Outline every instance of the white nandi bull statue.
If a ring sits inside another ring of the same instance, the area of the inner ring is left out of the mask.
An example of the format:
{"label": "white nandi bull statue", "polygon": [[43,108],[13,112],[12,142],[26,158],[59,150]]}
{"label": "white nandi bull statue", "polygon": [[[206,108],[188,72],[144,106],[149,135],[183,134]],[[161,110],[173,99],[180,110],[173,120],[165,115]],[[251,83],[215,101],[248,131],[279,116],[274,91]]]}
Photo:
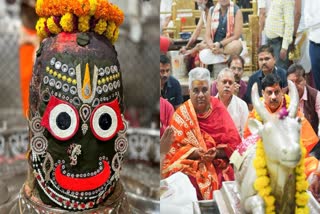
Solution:
{"label": "white nandi bull statue", "polygon": [[[299,99],[297,90],[294,84],[288,80],[289,90],[289,94],[291,101],[287,110],[288,116],[279,118],[278,114],[272,114],[266,110],[264,104],[259,97],[256,82],[253,86],[252,91],[252,102],[255,109],[261,118],[263,122],[251,118],[249,122],[249,127],[252,134],[258,134],[261,138],[266,160],[267,175],[270,179],[269,188],[271,187],[271,194],[275,199],[274,205],[276,213],[294,213],[296,207],[295,203],[296,183],[296,179],[295,168],[298,164],[302,155],[300,144],[300,139],[301,119],[296,117],[298,107]],[[248,148],[247,154],[239,169],[235,168],[236,178],[240,194],[242,208],[244,212],[249,213],[260,214],[266,212],[266,205],[264,200],[254,188],[254,184],[257,178],[256,170],[254,166],[254,162],[258,145],[256,144]]]}

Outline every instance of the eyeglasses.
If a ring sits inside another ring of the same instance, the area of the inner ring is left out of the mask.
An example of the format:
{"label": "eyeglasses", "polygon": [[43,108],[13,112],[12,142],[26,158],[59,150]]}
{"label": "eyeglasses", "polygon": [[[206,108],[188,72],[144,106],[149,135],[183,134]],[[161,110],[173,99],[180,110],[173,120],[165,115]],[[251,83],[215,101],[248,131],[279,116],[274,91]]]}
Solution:
{"label": "eyeglasses", "polygon": [[229,68],[234,71],[237,70],[239,72],[240,72],[244,69],[241,67],[236,67],[233,66]]}
{"label": "eyeglasses", "polygon": [[191,91],[196,95],[199,95],[201,91],[203,94],[205,94],[210,90],[206,87],[202,87],[204,88],[201,88],[201,90],[199,88],[195,88]]}

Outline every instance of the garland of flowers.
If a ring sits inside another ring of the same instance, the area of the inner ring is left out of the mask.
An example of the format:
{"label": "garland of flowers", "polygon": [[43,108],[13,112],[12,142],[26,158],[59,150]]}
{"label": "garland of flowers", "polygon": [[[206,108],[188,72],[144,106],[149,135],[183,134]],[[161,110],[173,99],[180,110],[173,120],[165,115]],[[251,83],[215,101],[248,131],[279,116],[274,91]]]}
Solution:
{"label": "garland of flowers", "polygon": [[122,23],[124,19],[124,14],[119,8],[106,0],[37,0],[36,7],[36,12],[40,17],[36,25],[37,34],[42,38],[57,34],[61,32],[87,32],[92,31],[105,36],[113,43],[118,39],[119,31],[119,27]]}
{"label": "garland of flowers", "polygon": [[[266,207],[266,213],[275,213],[275,197],[271,194],[270,179],[268,175],[268,171],[267,169],[265,153],[263,145],[262,139],[259,139],[257,143],[256,154],[254,161],[254,165],[256,172],[257,178],[254,183],[254,188],[263,199],[265,203]],[[295,209],[295,213],[309,213],[309,209],[307,205],[308,203],[309,197],[306,191],[308,188],[308,183],[306,179],[305,168],[304,164],[305,160],[306,150],[302,143],[302,141],[300,138],[300,147],[302,152],[300,161],[299,162],[295,169],[296,177],[296,187],[295,202],[296,206]],[[287,110],[290,100],[289,96],[285,95],[283,106],[284,109]],[[260,120],[262,122],[261,118],[255,110],[254,114],[256,119]],[[282,108],[280,111],[284,111]]]}

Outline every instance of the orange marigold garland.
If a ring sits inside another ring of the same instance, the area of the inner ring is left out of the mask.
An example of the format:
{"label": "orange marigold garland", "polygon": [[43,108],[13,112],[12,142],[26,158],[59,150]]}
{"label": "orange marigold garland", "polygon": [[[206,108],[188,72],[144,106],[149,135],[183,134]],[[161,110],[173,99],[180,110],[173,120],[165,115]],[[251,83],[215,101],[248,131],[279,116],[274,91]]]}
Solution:
{"label": "orange marigold garland", "polygon": [[119,27],[122,23],[124,19],[124,14],[117,6],[105,0],[37,0],[36,7],[36,11],[40,18],[36,26],[37,33],[42,38],[57,34],[63,31],[66,32],[87,32],[92,31],[105,36],[113,43],[118,39],[119,31]]}

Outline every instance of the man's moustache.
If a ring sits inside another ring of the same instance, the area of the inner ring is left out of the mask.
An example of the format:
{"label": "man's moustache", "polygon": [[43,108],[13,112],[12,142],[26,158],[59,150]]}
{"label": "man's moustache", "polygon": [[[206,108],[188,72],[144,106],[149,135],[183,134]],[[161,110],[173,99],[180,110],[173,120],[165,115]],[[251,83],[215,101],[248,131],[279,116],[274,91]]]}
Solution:
{"label": "man's moustache", "polygon": [[162,82],[163,81],[165,81],[169,78],[165,76],[163,77],[161,77]]}

